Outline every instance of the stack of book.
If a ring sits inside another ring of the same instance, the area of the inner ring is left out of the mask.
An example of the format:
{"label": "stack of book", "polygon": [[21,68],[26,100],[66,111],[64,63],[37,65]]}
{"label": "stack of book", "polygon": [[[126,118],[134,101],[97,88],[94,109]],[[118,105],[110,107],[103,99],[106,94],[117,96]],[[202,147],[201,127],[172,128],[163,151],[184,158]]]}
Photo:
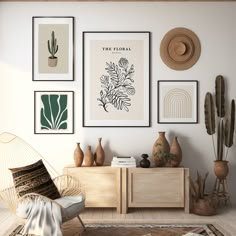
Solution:
{"label": "stack of book", "polygon": [[114,167],[136,167],[136,159],[133,157],[113,157],[113,159],[111,163],[111,166]]}

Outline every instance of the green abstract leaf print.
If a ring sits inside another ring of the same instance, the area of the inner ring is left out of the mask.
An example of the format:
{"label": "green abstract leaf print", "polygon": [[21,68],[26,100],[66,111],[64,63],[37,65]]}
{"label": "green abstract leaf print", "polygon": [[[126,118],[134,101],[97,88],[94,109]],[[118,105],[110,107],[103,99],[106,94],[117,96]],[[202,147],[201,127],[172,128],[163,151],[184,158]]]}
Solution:
{"label": "green abstract leaf print", "polygon": [[42,105],[41,109],[40,114],[41,129],[50,130],[56,130],[67,129],[67,120],[68,116],[67,103],[67,95],[42,95],[41,97]]}

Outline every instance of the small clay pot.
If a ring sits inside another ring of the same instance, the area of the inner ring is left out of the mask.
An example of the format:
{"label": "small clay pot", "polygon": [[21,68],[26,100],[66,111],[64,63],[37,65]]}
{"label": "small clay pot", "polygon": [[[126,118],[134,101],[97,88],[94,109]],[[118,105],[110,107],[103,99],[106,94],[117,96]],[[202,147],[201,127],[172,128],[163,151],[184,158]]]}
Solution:
{"label": "small clay pot", "polygon": [[74,152],[74,162],[76,167],[81,167],[83,162],[84,156],[84,154],[81,148],[80,147],[80,143],[77,143],[77,146]]}
{"label": "small clay pot", "polygon": [[100,138],[102,137],[98,138],[98,144],[96,150],[94,154],[94,159],[97,166],[103,166],[105,158],[105,153],[103,148],[101,144],[102,138]]}
{"label": "small clay pot", "polygon": [[225,179],[227,176],[229,171],[228,162],[229,161],[221,160],[223,161],[217,160],[213,163],[215,163],[214,166],[214,172],[216,176],[220,179]]}
{"label": "small clay pot", "polygon": [[93,166],[94,161],[94,157],[92,151],[91,152],[91,147],[90,144],[87,148],[87,149],[84,155],[84,159],[85,165],[86,167]]}
{"label": "small clay pot", "polygon": [[148,158],[148,155],[146,154],[142,154],[141,157],[143,158],[140,162],[140,167],[145,168],[149,168],[150,166],[150,161],[146,158]]}

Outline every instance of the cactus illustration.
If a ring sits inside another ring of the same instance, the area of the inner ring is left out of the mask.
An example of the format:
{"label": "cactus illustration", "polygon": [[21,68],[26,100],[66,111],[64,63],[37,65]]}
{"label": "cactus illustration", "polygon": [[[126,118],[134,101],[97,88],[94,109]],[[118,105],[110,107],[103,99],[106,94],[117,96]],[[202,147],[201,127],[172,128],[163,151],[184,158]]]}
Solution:
{"label": "cactus illustration", "polygon": [[55,55],[56,54],[58,50],[57,39],[56,40],[54,31],[52,31],[51,36],[51,43],[49,39],[48,41],[48,50],[51,55],[51,58],[56,58]]}
{"label": "cactus illustration", "polygon": [[48,64],[50,67],[54,67],[57,66],[57,57],[54,55],[56,54],[58,50],[57,39],[56,40],[54,31],[52,31],[51,36],[51,42],[49,39],[47,42],[48,46],[48,50],[51,55],[48,59]]}

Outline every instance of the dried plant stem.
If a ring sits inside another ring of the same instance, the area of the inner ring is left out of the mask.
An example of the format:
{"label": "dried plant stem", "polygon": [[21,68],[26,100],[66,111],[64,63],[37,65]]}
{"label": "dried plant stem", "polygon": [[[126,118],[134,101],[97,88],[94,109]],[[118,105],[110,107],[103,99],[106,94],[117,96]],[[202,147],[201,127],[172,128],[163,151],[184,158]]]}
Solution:
{"label": "dried plant stem", "polygon": [[228,156],[229,147],[227,147],[225,158],[226,161]]}
{"label": "dried plant stem", "polygon": [[214,139],[213,135],[211,135],[212,137],[213,147],[216,160],[217,160],[216,150],[215,146]]}

